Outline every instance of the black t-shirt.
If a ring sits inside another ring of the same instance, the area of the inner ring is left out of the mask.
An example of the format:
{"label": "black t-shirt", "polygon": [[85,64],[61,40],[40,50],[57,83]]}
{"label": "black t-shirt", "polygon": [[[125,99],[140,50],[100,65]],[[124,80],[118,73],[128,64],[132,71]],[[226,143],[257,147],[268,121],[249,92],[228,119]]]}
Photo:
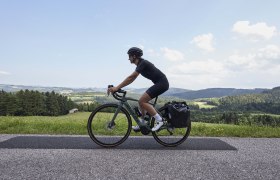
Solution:
{"label": "black t-shirt", "polygon": [[158,69],[150,62],[144,59],[140,59],[140,60],[136,68],[136,71],[142,75],[144,77],[151,80],[154,84],[158,82],[164,78],[166,78],[165,74],[163,73]]}

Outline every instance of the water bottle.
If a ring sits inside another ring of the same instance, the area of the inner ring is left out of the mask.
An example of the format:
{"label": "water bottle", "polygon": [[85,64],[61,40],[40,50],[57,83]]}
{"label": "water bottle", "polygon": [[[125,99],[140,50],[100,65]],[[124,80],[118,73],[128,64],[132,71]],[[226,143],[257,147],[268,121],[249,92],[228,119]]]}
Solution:
{"label": "water bottle", "polygon": [[136,107],[138,106],[134,107],[135,112],[139,118],[140,117],[142,116],[142,115],[138,107]]}

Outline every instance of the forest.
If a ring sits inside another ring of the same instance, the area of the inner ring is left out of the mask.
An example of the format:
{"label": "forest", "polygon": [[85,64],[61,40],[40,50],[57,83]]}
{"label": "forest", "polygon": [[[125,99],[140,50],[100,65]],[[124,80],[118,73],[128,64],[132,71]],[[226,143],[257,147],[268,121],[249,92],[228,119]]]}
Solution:
{"label": "forest", "polygon": [[272,126],[275,127],[280,125],[280,87],[276,87],[271,90],[268,90],[258,94],[249,94],[234,96],[228,96],[217,99],[210,99],[206,100],[208,104],[215,105],[215,108],[207,109],[199,109],[195,108],[192,112],[192,121],[206,122],[211,123],[220,123],[242,125]]}
{"label": "forest", "polygon": [[280,87],[276,87],[271,90],[268,90],[263,92],[259,94],[253,94],[234,96],[230,96],[224,97],[219,99],[219,103],[217,107],[220,111],[232,111],[253,112],[259,112],[276,114],[280,114]]}
{"label": "forest", "polygon": [[37,91],[21,90],[15,93],[9,93],[2,90],[0,93],[0,116],[8,116],[6,115],[13,116],[55,116],[68,114],[69,110],[77,106],[72,100],[65,96],[60,95],[54,92],[55,91],[42,93]]}

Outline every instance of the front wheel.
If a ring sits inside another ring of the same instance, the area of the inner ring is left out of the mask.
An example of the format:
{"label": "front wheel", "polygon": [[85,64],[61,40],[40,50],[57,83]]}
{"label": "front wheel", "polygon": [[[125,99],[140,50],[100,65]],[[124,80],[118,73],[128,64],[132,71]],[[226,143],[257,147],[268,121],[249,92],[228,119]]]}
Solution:
{"label": "front wheel", "polygon": [[87,129],[88,127],[88,133],[92,140],[99,145],[105,147],[113,147],[119,145],[125,141],[128,137],[131,131],[132,125],[131,119],[129,114],[126,109],[116,104],[104,104],[95,109],[91,114],[88,120]]}
{"label": "front wheel", "polygon": [[[156,141],[161,144],[168,147],[172,147],[177,146],[181,144],[186,140],[190,133],[191,129],[191,122],[189,119],[188,126],[184,128],[173,128],[170,123],[168,117],[164,116],[166,113],[166,108],[163,107],[158,110],[161,115],[162,116],[163,116],[164,125],[161,127],[159,131],[153,132],[152,133],[153,136]],[[152,126],[154,126],[155,122],[155,121],[154,117],[151,122]]]}

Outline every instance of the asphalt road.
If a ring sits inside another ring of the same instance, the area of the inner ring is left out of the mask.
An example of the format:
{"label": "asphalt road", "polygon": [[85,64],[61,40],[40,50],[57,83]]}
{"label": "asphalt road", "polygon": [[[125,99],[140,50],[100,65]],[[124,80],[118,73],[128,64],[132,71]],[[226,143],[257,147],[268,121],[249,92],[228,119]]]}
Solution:
{"label": "asphalt road", "polygon": [[106,149],[100,147],[94,144],[88,136],[61,136],[39,135],[0,135],[0,179],[119,179],[216,179],[265,179],[263,180],[271,179],[280,180],[280,138],[260,138],[256,139],[252,138],[218,138],[190,137],[186,142],[179,146],[174,148],[170,148],[164,147],[156,142],[152,137],[131,137],[124,143],[116,148]]}

